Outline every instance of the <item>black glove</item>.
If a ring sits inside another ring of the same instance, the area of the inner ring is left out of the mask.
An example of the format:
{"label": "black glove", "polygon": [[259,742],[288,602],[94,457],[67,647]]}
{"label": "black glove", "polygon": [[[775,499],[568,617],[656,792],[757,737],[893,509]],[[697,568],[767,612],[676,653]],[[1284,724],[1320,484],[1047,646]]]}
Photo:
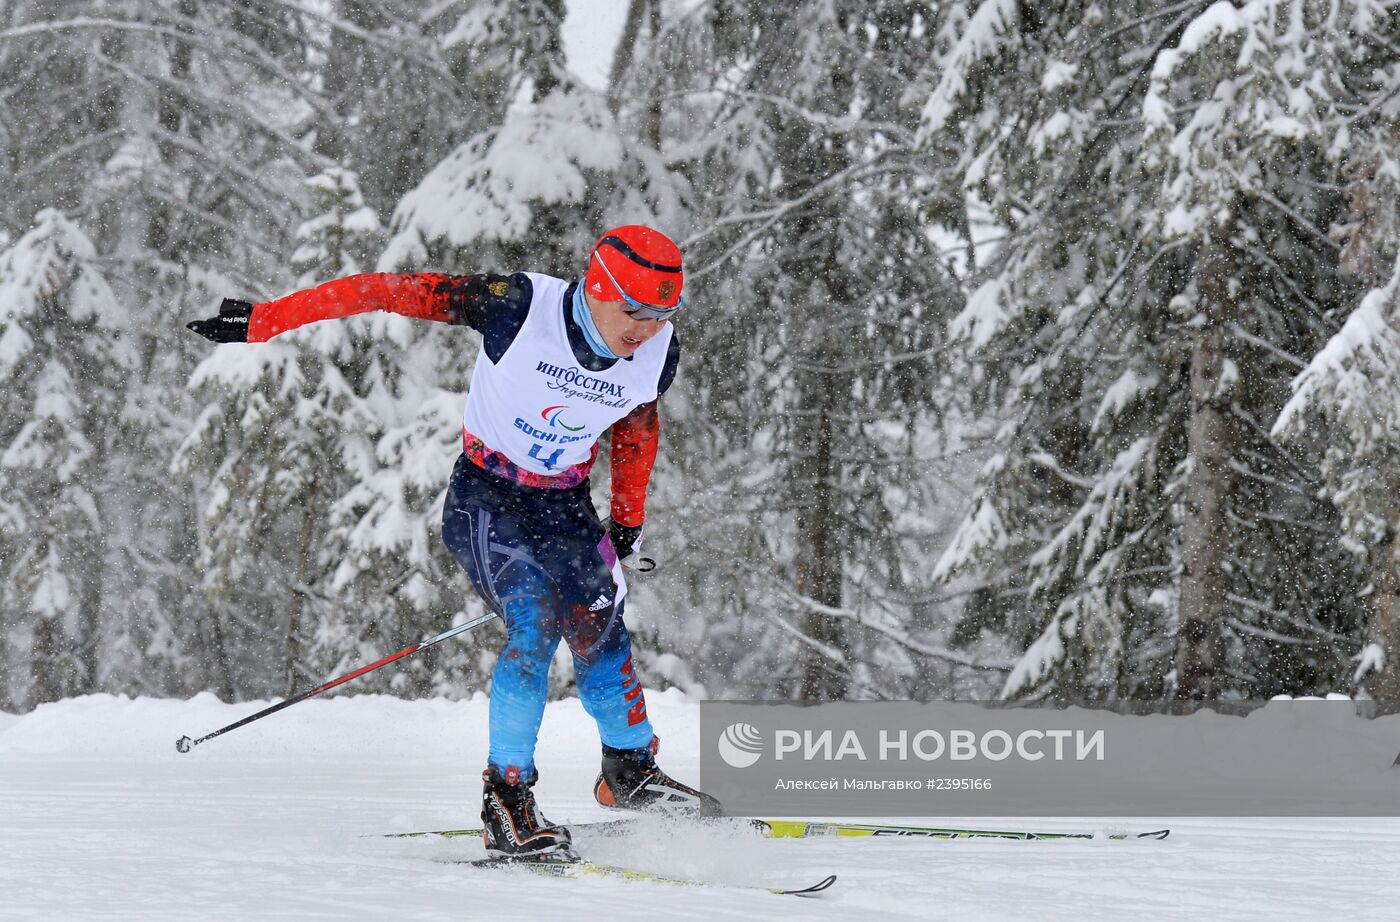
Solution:
{"label": "black glove", "polygon": [[209,340],[219,343],[247,342],[249,320],[253,311],[253,304],[240,300],[225,298],[221,304],[218,316],[207,320],[194,321],[187,324],[187,328]]}
{"label": "black glove", "polygon": [[656,564],[654,560],[648,557],[634,556],[639,548],[644,526],[628,526],[610,519],[606,523],[606,527],[619,560],[627,566],[640,572],[647,572],[655,568]]}

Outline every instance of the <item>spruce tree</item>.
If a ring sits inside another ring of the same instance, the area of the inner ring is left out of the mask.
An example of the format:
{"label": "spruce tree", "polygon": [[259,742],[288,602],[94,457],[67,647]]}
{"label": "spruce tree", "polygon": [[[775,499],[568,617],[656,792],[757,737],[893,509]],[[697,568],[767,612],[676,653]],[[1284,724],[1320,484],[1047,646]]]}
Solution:
{"label": "spruce tree", "polygon": [[230,667],[221,642],[224,618],[192,594],[197,495],[207,485],[169,476],[169,463],[193,416],[184,386],[201,348],[182,326],[228,293],[256,291],[280,268],[280,251],[296,223],[301,167],[318,161],[297,139],[299,107],[316,112],[320,99],[296,75],[304,56],[300,45],[284,36],[296,23],[284,16],[275,42],[265,27],[268,7],[185,0],[60,1],[8,4],[0,54],[8,111],[0,141],[17,191],[0,206],[0,219],[18,240],[27,228],[26,201],[55,204],[91,243],[124,321],[119,336],[131,362],[88,372],[94,381],[118,382],[101,450],[102,464],[84,485],[96,498],[95,541],[86,555],[103,587],[98,630],[101,669],[82,690],[189,692],[209,686],[227,692]]}
{"label": "spruce tree", "polygon": [[978,376],[980,412],[1002,418],[971,510],[937,573],[976,572],[988,585],[968,614],[969,634],[988,627],[1027,651],[1001,691],[1004,696],[1100,701],[1163,697],[1206,698],[1332,688],[1338,674],[1337,643],[1357,630],[1355,569],[1335,547],[1336,520],[1316,498],[1313,460],[1267,438],[1297,363],[1322,342],[1351,293],[1325,229],[1343,213],[1336,164],[1328,155],[1326,100],[1310,93],[1333,77],[1342,34],[1324,11],[1304,4],[1127,5],[1065,4],[1035,8],[988,2],[961,18],[945,59],[949,67],[925,106],[925,138],[959,137],[969,148],[964,184],[976,193],[969,215],[1000,237],[979,255],[978,284],[952,329],[966,342]]}
{"label": "spruce tree", "polygon": [[930,48],[931,12],[920,4],[832,4],[816,7],[733,2],[705,11],[705,36],[669,35],[674,59],[685,42],[708,49],[670,117],[695,195],[697,234],[687,249],[698,321],[686,333],[697,359],[687,368],[680,462],[685,486],[680,513],[690,524],[679,547],[689,560],[689,603],[707,616],[690,630],[707,674],[770,695],[814,700],[906,693],[931,666],[968,665],[974,658],[946,650],[938,625],[922,622],[915,600],[927,587],[917,562],[932,537],[926,511],[939,496],[931,457],[939,453],[938,357],[955,283],[930,238],[934,216],[947,210],[937,184],[941,155],[912,149],[918,110],[903,99],[902,90],[920,81]]}
{"label": "spruce tree", "polygon": [[1368,582],[1362,592],[1367,624],[1349,681],[1339,682],[1333,689],[1371,695],[1384,713],[1400,710],[1400,623],[1397,613],[1396,525],[1400,520],[1400,487],[1394,472],[1400,446],[1395,409],[1400,398],[1400,336],[1396,333],[1400,275],[1396,241],[1400,238],[1400,181],[1395,144],[1399,113],[1388,102],[1400,89],[1400,56],[1395,52],[1400,15],[1380,3],[1343,7],[1360,41],[1333,44],[1334,66],[1326,88],[1333,101],[1327,127],[1336,139],[1330,151],[1340,162],[1346,182],[1348,212],[1332,226],[1330,235],[1341,243],[1340,266],[1352,278],[1370,287],[1324,347],[1311,357],[1292,384],[1292,395],[1272,427],[1275,437],[1318,458],[1322,493],[1340,513],[1340,544],[1363,569]]}
{"label": "spruce tree", "polygon": [[136,368],[139,359],[126,332],[131,320],[104,276],[93,241],[55,209],[39,212],[32,228],[0,255],[0,373],[8,383],[9,408],[0,426],[0,560],[4,560],[0,660],[0,703],[25,706],[97,689],[107,585],[103,548],[109,523],[100,493],[112,444],[112,422],[121,416],[125,377]]}

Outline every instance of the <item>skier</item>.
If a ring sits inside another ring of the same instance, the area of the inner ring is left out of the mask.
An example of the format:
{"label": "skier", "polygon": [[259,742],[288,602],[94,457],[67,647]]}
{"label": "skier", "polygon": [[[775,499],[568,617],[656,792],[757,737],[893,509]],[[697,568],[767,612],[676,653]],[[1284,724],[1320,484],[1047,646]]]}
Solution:
{"label": "skier", "polygon": [[[646,492],[659,441],[658,397],[672,384],[681,348],[670,321],[682,309],[683,265],[678,246],[650,226],[626,225],[606,232],[591,250],[583,279],[571,282],[531,272],[510,275],[368,274],[347,277],[261,304],[225,298],[217,317],[187,324],[210,341],[259,343],[308,323],[378,310],[471,327],[482,336],[464,413],[463,450],[453,469],[443,515],[443,540],[485,602],[503,618],[509,639],[493,670],[488,764],[483,774],[482,833],[489,853],[537,856],[568,849],[570,832],[541,815],[531,791],[538,777],[533,754],[547,696],[548,670],[561,637],[570,645],[583,707],[598,724],[603,762],[593,793],[602,806],[715,815],[718,801],[667,776],[655,761],[657,745],[622,617],[627,588],[620,564],[640,561]],[[611,516],[603,523],[591,503],[588,477],[602,433],[611,431]]]}

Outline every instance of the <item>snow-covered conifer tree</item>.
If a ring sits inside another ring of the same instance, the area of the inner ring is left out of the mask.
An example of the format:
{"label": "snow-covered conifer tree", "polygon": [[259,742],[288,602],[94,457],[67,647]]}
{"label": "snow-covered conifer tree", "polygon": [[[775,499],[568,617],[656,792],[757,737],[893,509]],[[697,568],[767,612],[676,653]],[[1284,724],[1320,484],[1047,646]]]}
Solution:
{"label": "snow-covered conifer tree", "polygon": [[449,31],[474,3],[464,0],[332,0],[321,15],[307,17],[313,37],[314,83],[326,97],[330,116],[315,119],[315,150],[357,173],[369,206],[385,215],[439,161],[482,122],[490,92],[463,71],[464,48],[450,44]]}
{"label": "snow-covered conifer tree", "polygon": [[[672,589],[705,617],[687,625],[682,646],[700,651],[702,672],[722,685],[811,700],[906,693],[928,674],[965,666],[976,657],[948,651],[912,600],[926,587],[916,564],[932,539],[928,511],[938,494],[937,387],[944,312],[952,302],[953,282],[930,236],[929,213],[939,208],[938,156],[911,149],[918,109],[902,103],[903,90],[920,79],[929,51],[929,12],[918,4],[844,3],[800,6],[754,2],[711,8],[662,33],[663,45],[647,57],[689,62],[685,86],[675,74],[652,78],[667,101],[661,117],[695,190],[697,236],[687,244],[695,316],[678,327],[693,357],[684,374],[681,439],[673,455],[685,477],[678,512],[688,524],[677,545],[685,579]],[[639,82],[656,69],[637,64]]]}
{"label": "snow-covered conifer tree", "polygon": [[[582,85],[566,66],[559,34],[565,7],[559,0],[533,0],[527,3],[488,2],[469,8],[445,40],[449,48],[462,44],[471,50],[465,78],[499,104],[482,112],[491,119],[471,126],[473,134],[435,166],[398,205],[393,220],[394,235],[379,265],[385,269],[429,266],[466,272],[535,270],[570,276],[581,272],[579,261],[611,216],[606,205],[614,198],[612,174],[623,165],[626,145],[603,94]],[[631,209],[625,220],[641,221],[653,216]]]}
{"label": "snow-covered conifer tree", "polygon": [[126,330],[131,320],[102,273],[94,245],[78,227],[55,209],[39,212],[32,228],[0,255],[0,375],[7,383],[7,408],[0,429],[0,558],[4,562],[0,606],[0,702],[22,706],[97,689],[107,563],[102,552],[110,510],[101,495],[114,421],[121,416],[126,377],[137,366],[137,356]]}
{"label": "snow-covered conifer tree", "polygon": [[299,245],[291,257],[291,266],[298,274],[298,285],[310,286],[325,280],[365,272],[382,246],[383,228],[376,212],[365,204],[357,173],[332,166],[307,181],[312,200],[313,217],[298,228],[295,235]]}
{"label": "snow-covered conifer tree", "polygon": [[[1343,544],[1367,565],[1372,576],[1370,625],[1352,682],[1367,688],[1388,712],[1400,707],[1394,675],[1400,655],[1396,632],[1396,608],[1399,603],[1395,532],[1400,519],[1400,478],[1395,467],[1400,445],[1400,267],[1398,262],[1389,282],[1366,295],[1341,328],[1295,380],[1293,397],[1279,416],[1274,432],[1291,439],[1321,443],[1326,493],[1342,513]],[[1314,432],[1312,422],[1322,422],[1322,432]]]}
{"label": "snow-covered conifer tree", "polygon": [[1400,170],[1396,142],[1400,124],[1400,57],[1393,53],[1400,23],[1384,4],[1361,4],[1349,9],[1354,30],[1375,40],[1338,48],[1340,59],[1331,90],[1344,116],[1336,121],[1332,154],[1341,160],[1348,179],[1349,215],[1334,225],[1332,235],[1342,242],[1341,267],[1371,287],[1339,329],[1293,381],[1292,395],[1273,426],[1275,436],[1318,454],[1324,492],[1341,514],[1341,544],[1366,567],[1368,623],[1350,682],[1375,698],[1386,713],[1400,710],[1400,592],[1395,529],[1400,525],[1400,483],[1395,475],[1400,456],[1400,318],[1400,245]]}
{"label": "snow-covered conifer tree", "polygon": [[[377,657],[441,625],[458,605],[459,595],[444,591],[445,557],[433,535],[446,471],[457,448],[456,425],[464,379],[453,368],[454,352],[437,333],[403,316],[366,315],[296,330],[255,348],[229,345],[216,350],[197,369],[191,383],[209,402],[181,450],[180,468],[210,484],[199,570],[219,611],[240,613],[223,629],[249,666],[230,693],[246,694],[269,683],[284,691]],[[300,225],[292,263],[301,273],[293,285],[302,288],[361,271],[383,244],[383,230],[375,213],[365,205],[355,173],[333,167],[307,181],[318,214]],[[450,678],[426,658],[361,683],[402,690],[444,687]],[[449,677],[461,683],[460,669]]]}
{"label": "snow-covered conifer tree", "polygon": [[122,387],[108,424],[98,480],[87,484],[105,511],[99,537],[89,554],[105,561],[100,688],[115,691],[187,692],[207,687],[229,690],[221,624],[193,589],[197,494],[208,485],[169,475],[170,458],[189,428],[193,410],[184,386],[200,347],[182,325],[224,295],[259,292],[270,277],[286,272],[281,251],[299,220],[300,177],[320,159],[297,139],[323,101],[298,76],[305,57],[294,17],[283,4],[209,4],[160,0],[62,1],[8,5],[0,56],[7,116],[0,137],[19,192],[0,205],[0,218],[16,239],[25,231],[24,201],[57,203],[90,240],[124,317],[121,336],[135,363],[92,375],[94,380],[119,379]]}
{"label": "snow-covered conifer tree", "polygon": [[[361,408],[364,380],[374,381],[375,344],[368,341],[363,321],[343,324],[322,324],[256,348],[234,346],[215,350],[195,371],[191,384],[208,402],[177,456],[177,470],[210,485],[197,564],[201,581],[217,609],[239,614],[219,631],[227,649],[254,647],[252,660],[262,665],[249,676],[259,685],[270,672],[279,676],[279,691],[288,692],[308,679],[307,655],[318,614],[338,609],[337,600],[322,584],[337,562],[329,560],[326,536],[333,503],[356,485],[345,466],[347,452],[361,449],[374,415]],[[381,242],[381,228],[375,213],[364,205],[355,173],[332,167],[306,182],[318,213],[299,227],[293,262],[300,287],[359,271]],[[230,676],[228,694],[252,692]]]}
{"label": "snow-covered conifer tree", "polygon": [[1000,421],[971,511],[937,568],[938,576],[976,572],[989,584],[969,612],[970,625],[1003,633],[1026,652],[1001,693],[1085,700],[1250,694],[1329,685],[1338,668],[1334,640],[1355,629],[1354,570],[1335,549],[1334,520],[1314,496],[1311,460],[1269,441],[1267,431],[1299,362],[1321,342],[1349,294],[1326,230],[1343,206],[1326,132],[1329,85],[1346,38],[1335,10],[1290,2],[1186,5],[1067,3],[1035,7],[990,0],[949,16],[944,74],[926,102],[923,134],[931,143],[952,136],[968,146],[964,177],[970,221],[985,224],[974,290],[952,330],[968,345],[981,409]]}

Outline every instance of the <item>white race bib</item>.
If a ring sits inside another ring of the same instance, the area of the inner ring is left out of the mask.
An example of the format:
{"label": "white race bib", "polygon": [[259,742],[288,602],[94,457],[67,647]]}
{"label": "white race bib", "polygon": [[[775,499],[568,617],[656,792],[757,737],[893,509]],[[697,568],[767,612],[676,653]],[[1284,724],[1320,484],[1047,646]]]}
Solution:
{"label": "white race bib", "polygon": [[632,359],[620,359],[605,371],[588,371],[577,362],[567,336],[563,300],[570,283],[549,276],[526,273],[532,285],[532,300],[524,323],[498,363],[492,363],[482,346],[476,362],[464,415],[464,429],[523,469],[542,476],[557,476],[575,466],[591,462],[595,443],[610,427],[636,407],[654,400],[673,331],[670,323],[636,350]]}

